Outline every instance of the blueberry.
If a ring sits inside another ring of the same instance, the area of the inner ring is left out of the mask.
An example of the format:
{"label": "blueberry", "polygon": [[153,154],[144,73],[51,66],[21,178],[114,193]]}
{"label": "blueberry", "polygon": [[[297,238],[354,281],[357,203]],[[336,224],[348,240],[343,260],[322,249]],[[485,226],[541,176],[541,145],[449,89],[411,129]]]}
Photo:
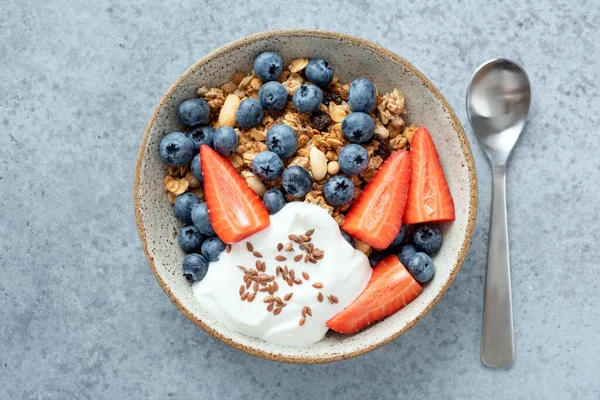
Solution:
{"label": "blueberry", "polygon": [[417,251],[423,252],[428,254],[432,254],[439,250],[442,244],[442,234],[439,228],[431,225],[421,226],[413,232],[413,244]]}
{"label": "blueberry", "polygon": [[264,114],[262,106],[259,101],[253,98],[247,98],[242,100],[236,113],[236,118],[239,125],[244,129],[250,129],[259,125],[263,121]]}
{"label": "blueberry", "polygon": [[395,249],[393,250],[399,249],[403,242],[406,234],[406,225],[403,224],[399,232],[396,236],[392,242],[388,247],[390,249]]}
{"label": "blueberry", "polygon": [[340,230],[342,237],[353,247],[355,247],[355,242],[353,237],[343,230]]}
{"label": "blueberry", "polygon": [[416,281],[423,284],[429,281],[433,278],[435,271],[433,260],[426,254],[422,252],[418,252],[410,258],[406,267],[409,272],[413,277]]}
{"label": "blueberry", "polygon": [[323,97],[321,89],[314,85],[308,84],[304,84],[297,89],[292,98],[292,102],[294,106],[299,112],[306,113],[311,113],[319,108]]}
{"label": "blueberry", "polygon": [[184,251],[189,252],[201,252],[201,247],[204,237],[197,227],[193,225],[189,225],[181,228],[177,236],[178,244]]}
{"label": "blueberry", "polygon": [[350,179],[344,176],[338,175],[330,178],[325,182],[323,189],[323,193],[326,200],[331,206],[342,206],[348,204],[353,199],[355,191],[355,187]]}
{"label": "blueberry", "polygon": [[283,124],[277,124],[268,130],[266,137],[266,144],[269,150],[277,154],[282,158],[287,158],[294,154],[298,147],[298,140],[295,131],[287,125]]}
{"label": "blueberry", "polygon": [[238,135],[232,127],[224,126],[217,129],[214,135],[214,148],[221,154],[225,156],[229,156],[234,153],[238,145]]}
{"label": "blueberry", "polygon": [[200,153],[198,153],[192,160],[190,164],[190,169],[192,174],[198,181],[203,182],[203,178],[202,174],[201,163]]}
{"label": "blueberry", "polygon": [[218,261],[220,253],[224,251],[226,247],[226,245],[219,237],[215,236],[209,238],[205,240],[201,247],[201,252],[204,257],[210,262]]}
{"label": "blueberry", "polygon": [[216,234],[212,226],[209,218],[208,211],[206,203],[194,204],[191,210],[191,219],[193,224],[198,228],[199,232],[207,236],[215,236]]}
{"label": "blueberry", "polygon": [[159,146],[160,155],[164,163],[170,166],[181,166],[186,164],[191,160],[194,155],[194,151],[195,147],[193,141],[187,137],[183,132],[171,132],[162,139]]}
{"label": "blueberry", "polygon": [[194,127],[208,122],[210,115],[210,108],[208,104],[204,99],[197,98],[193,99],[187,100],[180,104],[178,108],[178,117],[180,122],[187,126]]}
{"label": "blueberry", "polygon": [[358,78],[352,82],[349,88],[348,101],[349,108],[354,112],[361,112],[368,113],[372,112],[376,104],[376,89],[374,84],[369,80],[365,78]]}
{"label": "blueberry", "polygon": [[363,143],[369,140],[373,137],[375,127],[373,119],[367,114],[360,112],[353,112],[344,118],[342,125],[342,132],[345,137],[352,142],[357,143]]}
{"label": "blueberry", "polygon": [[262,201],[265,207],[269,213],[271,215],[275,214],[282,209],[285,205],[285,199],[281,191],[277,189],[269,189],[264,193]]}
{"label": "blueberry", "polygon": [[333,78],[333,71],[330,65],[325,61],[321,59],[311,59],[307,65],[305,69],[305,75],[307,79],[316,85],[322,88],[327,87]]}
{"label": "blueberry", "polygon": [[198,281],[202,280],[205,276],[208,270],[208,261],[201,255],[196,253],[192,253],[185,256],[183,262],[183,273],[186,279],[190,281]]}
{"label": "blueberry", "polygon": [[192,224],[191,214],[191,210],[194,205],[200,203],[199,199],[192,193],[188,192],[183,194],[176,198],[173,208],[174,213],[178,219],[182,222],[186,224]]}
{"label": "blueberry", "polygon": [[389,253],[378,251],[373,251],[369,257],[369,262],[371,267],[373,267],[382,260],[389,255]]}
{"label": "blueberry", "polygon": [[303,197],[311,190],[313,181],[309,172],[301,166],[291,166],[283,171],[282,178],[282,184],[284,191],[294,197]]}
{"label": "blueberry", "polygon": [[264,151],[259,153],[253,158],[252,163],[252,170],[255,175],[264,180],[271,181],[275,180],[282,174],[283,168],[283,164],[279,156],[275,153],[271,151]]}
{"label": "blueberry", "polygon": [[405,266],[407,266],[409,261],[411,257],[415,255],[417,252],[413,245],[409,244],[405,244],[407,245],[402,246],[398,255],[400,262]]}
{"label": "blueberry", "polygon": [[288,100],[288,95],[287,91],[284,86],[280,83],[275,81],[265,83],[260,89],[259,92],[259,100],[263,108],[270,111],[279,111],[283,109],[286,105]]}
{"label": "blueberry", "polygon": [[209,145],[207,146],[213,147],[213,145],[215,130],[210,126],[200,126],[195,128],[188,133],[188,137],[194,142],[194,151],[199,153],[200,146],[204,144]]}
{"label": "blueberry", "polygon": [[259,54],[255,60],[253,68],[256,75],[264,82],[272,81],[277,79],[281,75],[283,68],[283,63],[282,59],[278,54],[271,52],[264,52]]}
{"label": "blueberry", "polygon": [[348,175],[357,175],[363,172],[368,166],[369,159],[367,151],[361,146],[357,144],[351,144],[343,147],[338,157],[338,161],[342,172]]}

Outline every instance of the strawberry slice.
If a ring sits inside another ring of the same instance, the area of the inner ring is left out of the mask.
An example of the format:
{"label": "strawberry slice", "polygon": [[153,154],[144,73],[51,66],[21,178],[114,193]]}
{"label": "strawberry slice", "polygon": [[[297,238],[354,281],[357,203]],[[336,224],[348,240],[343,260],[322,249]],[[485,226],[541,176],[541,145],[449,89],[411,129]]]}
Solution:
{"label": "strawberry slice", "polygon": [[422,288],[414,279],[395,255],[391,255],[379,262],[373,269],[373,273],[365,289],[349,306],[325,323],[331,329],[340,333],[349,334],[357,332],[370,324],[382,319],[395,313],[415,299],[421,293]]}
{"label": "strawberry slice", "polygon": [[401,150],[396,152],[384,162],[374,177],[368,184],[349,210],[342,228],[352,236],[378,249],[384,249],[390,245],[400,230],[409,188],[409,182],[411,175],[411,158],[408,152]]}
{"label": "strawberry slice", "polygon": [[404,224],[432,223],[451,221],[455,220],[455,211],[453,199],[446,181],[436,148],[428,131],[421,125],[415,132],[410,145],[410,152],[412,163],[412,174],[408,199],[404,216]]}
{"label": "strawberry slice", "polygon": [[204,180],[204,189],[210,222],[218,236],[226,243],[237,242],[269,226],[270,222],[270,217],[262,202],[226,157],[221,155],[206,145],[200,147],[202,172]]}

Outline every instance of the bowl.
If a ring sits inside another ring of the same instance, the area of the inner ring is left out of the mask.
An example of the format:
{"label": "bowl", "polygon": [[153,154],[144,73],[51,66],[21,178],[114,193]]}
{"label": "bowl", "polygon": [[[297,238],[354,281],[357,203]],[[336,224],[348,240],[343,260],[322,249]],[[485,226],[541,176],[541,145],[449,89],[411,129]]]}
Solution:
{"label": "bowl", "polygon": [[[228,344],[247,353],[276,361],[300,363],[319,363],[345,359],[369,352],[396,338],[416,324],[440,299],[455,278],[466,255],[474,231],[477,205],[477,183],[474,161],[468,140],[456,115],[442,95],[430,81],[411,64],[389,50],[368,41],[339,33],[309,30],[270,31],[250,36],[219,48],[193,65],[177,79],[162,98],[151,117],[143,137],[138,157],[134,180],[134,205],[137,224],[143,248],[151,269],[162,288],[179,310],[194,323],[211,335]],[[166,133],[179,129],[176,110],[179,103],[194,96],[199,86],[217,87],[229,81],[232,74],[238,71],[250,71],[257,54],[266,50],[275,51],[283,57],[285,66],[296,57],[326,58],[342,81],[349,82],[358,77],[369,77],[383,94],[398,86],[405,95],[408,122],[427,127],[435,141],[456,208],[456,220],[443,226],[444,244],[434,259],[436,266],[436,275],[416,300],[395,314],[354,335],[341,335],[330,331],[323,340],[309,347],[294,347],[273,344],[232,331],[206,313],[194,298],[190,283],[182,276],[181,265],[183,254],[174,238],[180,225],[174,216],[163,188],[165,169],[158,152],[159,141]]]}

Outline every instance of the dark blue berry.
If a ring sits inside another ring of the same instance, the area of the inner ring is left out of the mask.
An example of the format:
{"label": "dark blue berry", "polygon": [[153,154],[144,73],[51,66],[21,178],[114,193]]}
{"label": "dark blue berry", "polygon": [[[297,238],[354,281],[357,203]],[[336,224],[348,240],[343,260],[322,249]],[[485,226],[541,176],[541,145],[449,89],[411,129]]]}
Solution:
{"label": "dark blue berry", "polygon": [[207,236],[212,236],[216,235],[209,218],[208,211],[206,203],[200,203],[194,205],[191,210],[191,218],[192,222],[199,230],[203,234]]}
{"label": "dark blue berry", "polygon": [[181,103],[178,108],[178,118],[181,123],[187,126],[193,127],[204,124],[209,121],[210,113],[210,108],[208,104],[204,99],[198,98],[187,100]]}
{"label": "dark blue berry", "polygon": [[200,153],[198,153],[192,160],[190,164],[190,169],[192,174],[198,181],[203,182]]}
{"label": "dark blue berry", "polygon": [[319,108],[323,97],[322,92],[320,88],[314,85],[310,84],[304,84],[297,89],[292,98],[292,102],[294,106],[299,112],[306,113],[311,113]]}
{"label": "dark blue berry", "polygon": [[236,119],[239,125],[244,129],[250,129],[255,127],[259,125],[263,120],[264,114],[262,106],[259,101],[253,98],[247,98],[242,100],[236,113]]}
{"label": "dark blue berry", "polygon": [[402,244],[404,240],[406,233],[406,225],[403,224],[399,232],[396,236],[392,242],[388,247],[388,249],[398,250]]}
{"label": "dark blue berry", "polygon": [[344,174],[351,175],[358,175],[364,171],[368,167],[369,157],[367,151],[361,146],[357,144],[351,144],[342,148],[341,152],[339,153],[338,160],[341,170]]}
{"label": "dark blue berry", "polygon": [[276,179],[280,177],[282,173],[283,169],[283,164],[280,157],[275,153],[271,151],[264,151],[259,153],[253,158],[252,163],[252,170],[255,175],[264,180],[271,181]]}
{"label": "dark blue berry", "polygon": [[423,252],[428,254],[432,254],[436,252],[440,249],[443,240],[441,231],[438,227],[431,225],[418,227],[413,233],[413,244],[417,251]]}
{"label": "dark blue berry", "polygon": [[405,266],[407,266],[410,259],[413,256],[417,253],[416,249],[411,244],[407,244],[403,246],[402,246],[398,255],[400,262]]}
{"label": "dark blue berry", "polygon": [[342,132],[345,137],[352,142],[357,143],[363,143],[371,139],[374,135],[375,125],[373,119],[367,114],[360,112],[353,112],[345,117],[342,123]]}
{"label": "dark blue berry", "polygon": [[313,182],[310,173],[302,167],[298,166],[291,166],[283,171],[282,178],[282,185],[285,192],[294,197],[303,197],[311,190]]}
{"label": "dark blue berry", "polygon": [[322,88],[327,87],[333,78],[333,71],[330,65],[325,61],[321,59],[311,59],[307,65],[305,69],[305,75],[307,79],[316,85]]}
{"label": "dark blue berry", "polygon": [[287,125],[283,124],[277,124],[268,130],[266,137],[266,144],[269,150],[277,154],[282,158],[287,158],[294,154],[298,147],[298,140],[295,131]]}
{"label": "dark blue berry", "polygon": [[255,60],[253,68],[256,75],[264,82],[272,81],[277,79],[281,75],[283,68],[283,62],[281,57],[277,53],[269,52],[264,52],[259,54]]}
{"label": "dark blue berry", "polygon": [[193,253],[185,256],[183,260],[183,274],[186,279],[190,281],[198,281],[202,280],[205,276],[208,270],[208,261],[200,254]]}
{"label": "dark blue berry", "polygon": [[213,147],[213,143],[215,131],[211,126],[200,126],[195,128],[188,133],[188,137],[194,142],[194,151],[199,153],[200,146],[204,144],[209,145],[207,146]]}
{"label": "dark blue berry", "polygon": [[232,127],[224,126],[217,129],[214,135],[214,148],[221,154],[225,156],[229,156],[233,154],[238,146],[238,135]]}
{"label": "dark blue berry", "polygon": [[373,251],[369,257],[369,262],[371,267],[373,267],[382,260],[390,254],[386,252],[377,251]]}
{"label": "dark blue berry", "polygon": [[352,82],[349,88],[348,101],[349,108],[354,112],[361,112],[368,113],[372,112],[376,104],[376,89],[374,84],[369,80],[365,78],[358,78]]}
{"label": "dark blue berry", "polygon": [[343,230],[340,230],[342,237],[353,247],[355,247],[355,242],[353,237]]}
{"label": "dark blue berry", "polygon": [[175,201],[173,206],[173,210],[175,215],[179,220],[185,224],[192,224],[191,213],[192,207],[196,204],[200,203],[199,199],[192,193],[188,192],[177,197]]}
{"label": "dark blue berry", "polygon": [[220,253],[224,251],[226,247],[226,245],[219,237],[215,236],[206,239],[203,243],[201,249],[202,255],[210,262],[218,261]]}
{"label": "dark blue berry", "polygon": [[281,191],[277,189],[269,189],[264,194],[262,200],[265,207],[269,213],[271,215],[275,214],[283,208],[286,204],[285,199]]}
{"label": "dark blue berry", "polygon": [[184,251],[189,252],[200,252],[202,243],[205,238],[195,225],[189,225],[181,228],[177,236],[178,244]]}
{"label": "dark blue berry", "polygon": [[187,164],[192,158],[194,156],[195,148],[193,141],[187,137],[183,132],[171,132],[162,139],[159,146],[160,155],[164,163],[170,166],[181,166]]}
{"label": "dark blue berry", "polygon": [[330,178],[325,182],[323,189],[323,195],[328,203],[333,206],[342,206],[351,202],[354,196],[355,188],[351,180],[345,176],[337,175]]}
{"label": "dark blue berry", "polygon": [[435,271],[433,260],[426,254],[422,252],[418,252],[412,256],[409,260],[407,265],[405,265],[407,269],[416,281],[422,284],[428,282],[433,278]]}
{"label": "dark blue berry", "polygon": [[268,110],[273,112],[282,110],[286,106],[288,99],[288,94],[286,88],[280,83],[275,81],[271,81],[266,83],[262,85],[259,91],[259,100],[264,109]]}

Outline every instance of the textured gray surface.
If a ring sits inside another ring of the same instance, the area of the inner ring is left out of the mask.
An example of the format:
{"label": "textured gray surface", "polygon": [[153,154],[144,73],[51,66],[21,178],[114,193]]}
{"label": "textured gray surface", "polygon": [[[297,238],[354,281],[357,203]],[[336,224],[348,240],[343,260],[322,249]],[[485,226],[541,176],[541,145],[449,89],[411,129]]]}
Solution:
{"label": "textured gray surface", "polygon": [[[193,398],[447,398],[590,399],[599,397],[600,346],[599,235],[593,219],[600,214],[599,66],[600,48],[597,38],[600,7],[592,1],[562,2],[547,0],[510,5],[498,0],[484,6],[474,0],[444,4],[431,0],[402,3],[347,1],[341,6],[334,2],[310,1],[247,5],[229,0],[207,3],[187,1],[167,6],[158,1],[140,1],[133,5],[105,0],[90,2],[2,0],[0,12],[0,399]],[[414,329],[385,347],[360,358],[328,365],[308,366],[278,364],[248,356],[209,337],[178,312],[158,286],[141,251],[133,218],[131,188],[136,152],[145,124],[162,93],[185,68],[214,48],[248,34],[270,29],[294,27],[336,30],[368,38],[408,58],[436,84],[466,124],[463,95],[471,72],[486,59],[501,56],[519,60],[529,72],[534,92],[531,119],[509,165],[509,225],[511,240],[517,362],[503,371],[486,370],[479,363],[479,339],[490,189],[489,168],[481,150],[474,144],[480,184],[480,206],[476,235],[461,274],[441,302]]]}

